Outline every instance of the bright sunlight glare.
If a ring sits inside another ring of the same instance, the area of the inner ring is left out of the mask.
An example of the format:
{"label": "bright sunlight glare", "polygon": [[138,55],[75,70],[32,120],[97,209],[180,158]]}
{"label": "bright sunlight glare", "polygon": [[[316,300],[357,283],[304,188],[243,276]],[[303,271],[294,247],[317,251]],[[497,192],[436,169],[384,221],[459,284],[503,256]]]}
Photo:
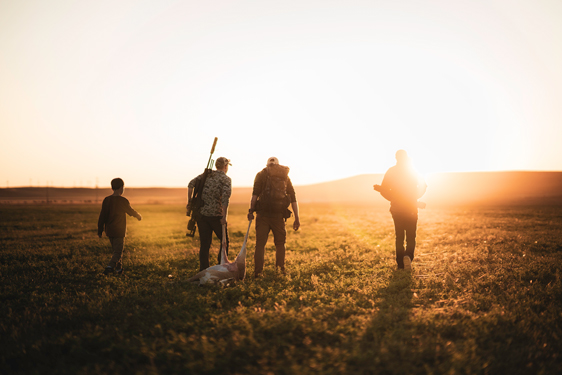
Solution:
{"label": "bright sunlight glare", "polygon": [[562,43],[562,7],[546,0],[513,4],[504,0],[405,2],[332,2],[288,0],[282,3],[208,1],[119,2],[87,1],[78,2],[5,2],[0,4],[0,104],[0,158],[5,161],[0,178],[9,186],[42,185],[48,182],[58,186],[92,186],[95,180],[105,187],[116,175],[124,178],[129,186],[183,187],[205,167],[214,136],[220,138],[214,157],[227,156],[234,163],[229,173],[235,186],[252,186],[254,177],[272,155],[291,168],[291,178],[298,186],[365,174],[383,173],[394,164],[395,150],[406,149],[421,173],[508,170],[562,170],[562,159],[557,141],[561,139],[562,55],[557,47]]}
{"label": "bright sunlight glare", "polygon": [[[244,165],[251,165],[249,177],[263,166],[267,157],[274,154],[293,168],[292,175],[303,181],[322,180],[322,175],[345,177],[364,172],[381,173],[394,163],[394,152],[402,147],[409,152],[419,170],[424,174],[450,170],[460,171],[471,170],[475,164],[494,169],[490,162],[497,133],[497,123],[489,93],[493,88],[485,74],[477,69],[463,68],[420,50],[387,46],[377,51],[380,56],[365,56],[364,60],[377,63],[370,66],[350,67],[345,60],[322,67],[321,61],[330,60],[330,50],[316,50],[303,62],[302,56],[285,56],[282,61],[276,57],[231,72],[206,89],[207,97],[202,101],[213,105],[200,111],[206,114],[197,120],[205,123],[205,139],[212,139],[214,129],[222,127],[229,142],[259,153],[264,157],[256,160],[252,157],[242,160]],[[334,71],[345,73],[326,82],[324,78]],[[272,134],[260,143],[259,133]],[[257,134],[259,143],[248,143]],[[217,111],[213,108],[218,102],[223,110]],[[299,60],[300,69],[290,66]],[[235,167],[231,171],[235,176],[240,173]],[[463,148],[470,144],[469,153]],[[351,54],[361,54],[356,51],[347,51]],[[238,129],[249,129],[245,133]]]}

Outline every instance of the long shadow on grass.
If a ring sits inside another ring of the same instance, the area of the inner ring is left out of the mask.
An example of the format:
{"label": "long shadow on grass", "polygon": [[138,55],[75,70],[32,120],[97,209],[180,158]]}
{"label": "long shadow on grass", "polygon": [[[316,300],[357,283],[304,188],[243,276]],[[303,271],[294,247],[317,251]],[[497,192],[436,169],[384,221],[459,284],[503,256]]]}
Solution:
{"label": "long shadow on grass", "polygon": [[411,331],[408,327],[413,304],[412,300],[413,296],[412,288],[413,278],[410,273],[403,271],[396,271],[390,278],[388,286],[379,290],[375,297],[378,311],[368,326],[363,336],[359,339],[356,357],[350,361],[350,368],[354,368],[360,372],[366,369],[374,369],[393,372],[393,367],[405,369],[403,361],[407,361],[409,345],[403,345],[411,340]]}

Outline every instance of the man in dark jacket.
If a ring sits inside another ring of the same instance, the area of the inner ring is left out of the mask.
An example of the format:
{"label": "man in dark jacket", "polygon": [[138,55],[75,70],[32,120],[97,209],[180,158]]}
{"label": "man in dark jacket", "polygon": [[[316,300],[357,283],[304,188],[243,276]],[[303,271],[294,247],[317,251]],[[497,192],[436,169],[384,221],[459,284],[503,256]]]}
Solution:
{"label": "man in dark jacket", "polygon": [[276,249],[276,267],[285,275],[285,249],[286,235],[285,222],[291,213],[287,207],[291,205],[295,218],[293,225],[295,232],[300,226],[300,220],[298,204],[295,191],[288,175],[289,168],[281,165],[276,157],[270,157],[267,162],[267,166],[257,174],[255,178],[248,217],[249,222],[254,219],[254,212],[257,213],[255,228],[256,232],[256,246],[254,258],[255,264],[255,270],[254,274],[256,278],[262,275],[264,264],[265,246],[268,239],[269,231],[273,232],[274,241]]}
{"label": "man in dark jacket", "polygon": [[[410,159],[406,151],[402,150],[398,150],[395,155],[397,163],[386,172],[381,185],[374,185],[374,190],[378,191],[385,199],[389,200],[391,204],[390,211],[392,215],[395,227],[396,239],[396,259],[399,269],[411,270],[411,263],[414,258],[414,254],[418,215],[418,205],[423,203],[416,201],[425,193],[427,186],[423,178],[414,169]],[[404,248],[404,239],[406,239],[406,248]]]}

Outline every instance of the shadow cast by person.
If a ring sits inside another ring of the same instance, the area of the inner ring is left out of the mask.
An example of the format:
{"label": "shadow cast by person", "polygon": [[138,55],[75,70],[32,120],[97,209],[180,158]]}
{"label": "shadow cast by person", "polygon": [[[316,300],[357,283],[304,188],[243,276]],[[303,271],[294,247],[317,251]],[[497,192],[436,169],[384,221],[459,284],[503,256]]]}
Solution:
{"label": "shadow cast by person", "polygon": [[360,373],[395,373],[393,363],[399,368],[404,368],[404,361],[407,361],[412,339],[410,325],[410,318],[413,307],[413,293],[412,289],[414,281],[413,275],[409,272],[398,270],[393,273],[387,286],[379,290],[375,296],[375,306],[378,310],[363,334],[359,339],[355,357],[350,364],[350,369],[356,370]]}

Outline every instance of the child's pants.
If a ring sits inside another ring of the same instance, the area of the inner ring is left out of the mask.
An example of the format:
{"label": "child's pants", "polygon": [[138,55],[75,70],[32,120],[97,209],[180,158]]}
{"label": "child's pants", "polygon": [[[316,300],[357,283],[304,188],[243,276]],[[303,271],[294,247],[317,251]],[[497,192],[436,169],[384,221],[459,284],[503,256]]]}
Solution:
{"label": "child's pants", "polygon": [[112,245],[113,255],[108,265],[109,266],[113,267],[115,269],[121,269],[122,267],[122,258],[124,247],[124,238],[109,238],[111,245]]}

